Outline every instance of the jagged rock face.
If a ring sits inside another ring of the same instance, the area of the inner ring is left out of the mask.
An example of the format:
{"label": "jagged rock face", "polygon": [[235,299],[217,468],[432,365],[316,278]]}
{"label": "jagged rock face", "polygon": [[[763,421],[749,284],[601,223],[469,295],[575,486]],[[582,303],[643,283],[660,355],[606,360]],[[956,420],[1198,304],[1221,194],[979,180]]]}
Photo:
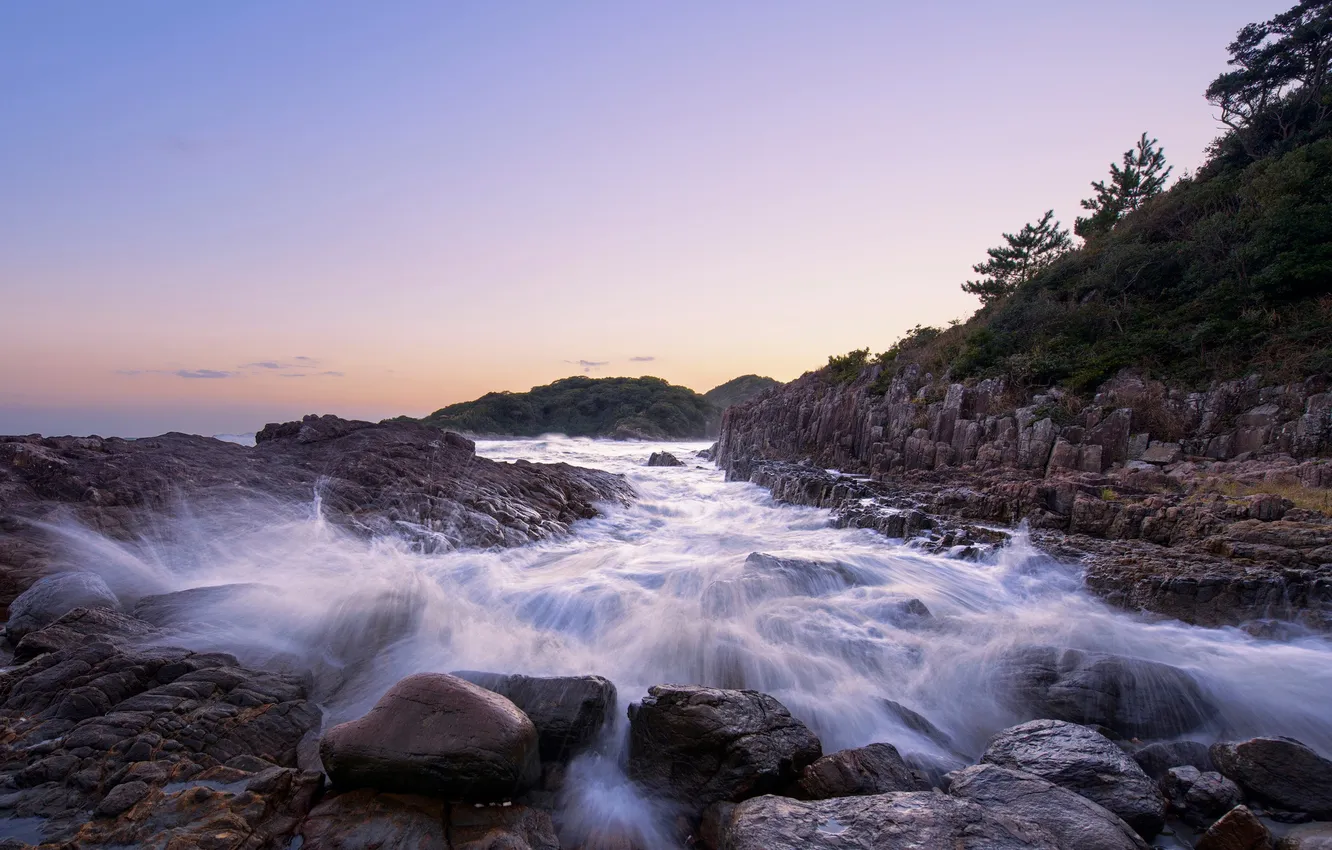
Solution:
{"label": "jagged rock face", "polygon": [[1219,772],[1235,782],[1248,793],[1282,808],[1312,814],[1323,819],[1332,816],[1332,761],[1321,756],[1300,742],[1289,738],[1261,737],[1239,742],[1218,742],[1211,747],[1210,754]]}
{"label": "jagged rock face", "polygon": [[414,423],[359,424],[328,416],[266,427],[254,448],[203,437],[172,433],[149,439],[0,437],[0,605],[8,602],[60,559],[50,540],[26,521],[66,515],[113,538],[129,540],[152,532],[183,503],[203,517],[245,504],[261,504],[267,516],[280,511],[308,510],[318,492],[324,518],[356,533],[407,536],[425,550],[517,545],[562,533],[576,520],[596,516],[598,502],[628,502],[633,492],[620,476],[558,464],[500,463],[477,457],[471,440]]}
{"label": "jagged rock face", "polygon": [[956,850],[1056,850],[1070,846],[1061,844],[1049,831],[1035,824],[973,803],[932,792],[907,792],[803,802],[776,796],[764,796],[739,803],[720,826],[720,850],[891,850],[902,847]]}
{"label": "jagged rock face", "polygon": [[982,763],[950,774],[949,794],[954,796],[1035,824],[1049,831],[1063,848],[1096,848],[1100,850],[1147,850],[1147,844],[1118,816],[1087,798],[1032,774]]}
{"label": "jagged rock face", "polygon": [[1127,754],[1104,736],[1083,726],[1056,720],[1037,720],[1004,730],[991,738],[981,762],[1033,774],[1091,800],[1120,817],[1142,836],[1150,839],[1164,826],[1165,801],[1156,785]]}
{"label": "jagged rock face", "polygon": [[806,767],[797,786],[797,797],[808,800],[819,800],[837,797],[878,794],[900,791],[929,791],[928,783],[905,763],[895,747],[891,744],[879,743],[859,748],[843,750],[823,757]]}
{"label": "jagged rock face", "polygon": [[396,683],[364,717],[331,728],[321,738],[320,753],[326,772],[338,789],[370,788],[394,793],[425,794],[453,801],[483,803],[504,801],[534,786],[540,778],[537,731],[531,720],[510,701],[499,695],[455,676],[443,674],[415,674]]}
{"label": "jagged rock face", "polygon": [[820,740],[772,696],[749,690],[733,690],[681,685],[660,685],[651,687],[646,698],[630,707],[629,776],[653,794],[675,801],[697,818],[708,804],[720,801],[738,801],[755,795],[783,790],[798,780],[802,771],[822,755]]}
{"label": "jagged rock face", "polygon": [[1215,715],[1215,709],[1191,675],[1175,667],[1141,659],[1044,646],[1016,648],[1001,659],[996,669],[997,685],[1004,697],[1016,710],[1034,713],[1036,717],[1103,726],[1126,738],[1158,738],[1183,734],[1198,728]]}

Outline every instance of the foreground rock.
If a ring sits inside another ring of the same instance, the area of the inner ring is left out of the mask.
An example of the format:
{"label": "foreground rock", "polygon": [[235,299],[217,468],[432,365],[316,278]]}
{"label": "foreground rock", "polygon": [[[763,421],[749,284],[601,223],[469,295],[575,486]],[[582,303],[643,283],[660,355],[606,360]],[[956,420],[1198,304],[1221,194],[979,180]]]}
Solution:
{"label": "foreground rock", "polygon": [[1150,778],[1160,781],[1172,767],[1191,766],[1202,772],[1216,771],[1211,759],[1208,746],[1200,742],[1184,740],[1180,741],[1157,742],[1135,749],[1132,754],[1133,758]]}
{"label": "foreground rock", "polygon": [[764,796],[739,803],[720,826],[720,850],[894,850],[907,847],[925,850],[1063,850],[1068,847],[1040,826],[971,802],[932,792],[909,792],[805,802],[774,796]]}
{"label": "foreground rock", "polygon": [[1034,823],[1049,831],[1062,848],[1095,848],[1099,850],[1148,850],[1144,841],[1118,816],[1087,798],[1032,774],[982,763],[950,774],[949,794],[973,802],[983,807]]}
{"label": "foreground rock", "polygon": [[1236,806],[1205,831],[1195,844],[1196,850],[1272,850],[1273,845],[1271,833],[1263,823],[1246,806]]}
{"label": "foreground rock", "polygon": [[449,804],[437,798],[391,794],[362,789],[330,797],[314,807],[299,829],[305,850],[379,850],[390,847],[417,850],[560,850],[549,815],[539,810],[523,806],[479,807],[463,804]]}
{"label": "foreground rock", "polygon": [[443,674],[415,674],[396,683],[363,718],[335,726],[325,733],[320,743],[320,755],[329,778],[338,789],[369,788],[397,793],[422,794],[464,802],[494,802],[508,799],[533,786],[540,778],[537,732],[530,719],[507,699],[455,676]]}
{"label": "foreground rock", "polygon": [[476,456],[471,440],[414,423],[357,423],[326,416],[266,427],[253,448],[203,437],[174,433],[148,439],[0,437],[0,605],[7,604],[37,578],[75,558],[30,522],[66,518],[122,541],[160,534],[164,520],[185,504],[197,522],[268,521],[274,516],[307,517],[317,491],[325,519],[360,535],[387,534],[406,536],[425,550],[517,545],[565,532],[573,521],[597,515],[597,502],[626,502],[634,494],[620,476],[558,464],[500,463]]}
{"label": "foreground rock", "polygon": [[43,627],[76,608],[103,608],[115,611],[121,610],[118,599],[100,576],[89,572],[68,572],[44,576],[11,602],[5,633],[12,643],[16,643],[30,632]]}
{"label": "foreground rock", "polygon": [[1283,809],[1309,813],[1319,818],[1332,818],[1332,761],[1322,757],[1302,743],[1289,738],[1261,737],[1241,742],[1219,742],[1211,747],[1210,754],[1219,772],[1235,782],[1248,793]]}
{"label": "foreground rock", "polygon": [[1193,826],[1205,826],[1223,815],[1242,802],[1242,795],[1235,783],[1216,772],[1203,772],[1190,765],[1171,768],[1160,781],[1160,786],[1167,798],[1171,809]]}
{"label": "foreground rock", "polygon": [[697,817],[708,804],[720,801],[736,802],[753,796],[782,790],[798,780],[803,770],[823,755],[818,738],[773,697],[750,690],[730,690],[684,685],[660,685],[651,687],[646,698],[630,707],[629,776],[653,794],[675,801]]}
{"label": "foreground rock", "polygon": [[1206,723],[1216,712],[1191,674],[1177,668],[1157,662],[1114,655],[1036,645],[1011,651],[1001,661],[998,668],[999,687],[1014,708],[1044,718],[1104,726],[1127,738],[1140,737],[1167,737],[1187,733]]}
{"label": "foreground rock", "polygon": [[531,719],[538,733],[541,760],[566,762],[579,750],[586,747],[595,740],[616,706],[617,696],[615,685],[601,676],[535,677],[469,671],[460,671],[455,675],[507,698]]}
{"label": "foreground rock", "polygon": [[1149,839],[1160,831],[1164,824],[1166,803],[1157,786],[1126,753],[1105,737],[1083,726],[1056,720],[1037,720],[1004,730],[991,739],[982,758],[983,762],[1032,774],[1089,799],[1121,818],[1139,834]]}
{"label": "foreground rock", "polygon": [[804,770],[797,787],[799,798],[809,800],[819,800],[837,797],[878,794],[900,791],[929,791],[929,784],[906,763],[892,744],[878,743],[859,748],[843,750],[820,758]]}
{"label": "foreground rock", "polygon": [[161,846],[167,836],[197,835],[225,824],[246,834],[289,836],[320,786],[318,775],[296,769],[299,749],[319,730],[321,711],[308,700],[308,683],[302,678],[244,668],[231,655],[157,646],[137,649],[132,643],[155,635],[150,625],[105,609],[75,609],[44,628],[28,633],[19,644],[28,660],[0,675],[0,781],[7,790],[0,798],[0,817],[38,818],[44,841],[76,841],[77,846]]}

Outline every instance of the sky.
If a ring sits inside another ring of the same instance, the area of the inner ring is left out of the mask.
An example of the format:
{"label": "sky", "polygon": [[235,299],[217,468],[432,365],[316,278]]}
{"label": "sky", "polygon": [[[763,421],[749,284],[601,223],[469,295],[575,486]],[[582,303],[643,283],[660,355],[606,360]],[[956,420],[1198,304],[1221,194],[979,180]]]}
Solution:
{"label": "sky", "polygon": [[1143,130],[1159,138],[1176,170],[1196,167],[1219,127],[1201,92],[1225,67],[1226,47],[1242,24],[1283,11],[1292,1],[965,2],[665,0],[399,0],[390,3],[133,0],[11,0],[0,6],[0,433],[147,435],[164,432],[237,433],[312,412],[373,419],[426,412],[494,390],[523,390],[571,374],[656,376],[703,391],[746,372],[788,380],[851,348],[887,349],[907,328],[968,317],[978,302],[958,288],[988,248],[1050,207],[1070,227],[1080,201]]}

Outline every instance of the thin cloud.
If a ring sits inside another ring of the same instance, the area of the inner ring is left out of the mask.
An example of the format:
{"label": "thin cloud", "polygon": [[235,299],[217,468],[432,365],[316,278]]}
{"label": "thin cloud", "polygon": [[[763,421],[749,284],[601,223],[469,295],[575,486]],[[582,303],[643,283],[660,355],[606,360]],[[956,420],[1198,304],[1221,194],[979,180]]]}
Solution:
{"label": "thin cloud", "polygon": [[122,375],[131,376],[143,374],[145,370],[133,369],[119,369],[115,370],[115,374]]}
{"label": "thin cloud", "polygon": [[281,373],[278,377],[287,378],[303,378],[309,376],[305,373]]}
{"label": "thin cloud", "polygon": [[651,362],[656,360],[655,356],[634,356],[629,358],[630,362]]}
{"label": "thin cloud", "polygon": [[276,361],[269,360],[267,361],[260,361],[243,365],[239,368],[259,368],[272,370],[276,370],[284,368],[292,368]]}
{"label": "thin cloud", "polygon": [[203,369],[191,370],[181,369],[170,373],[179,377],[189,379],[218,379],[236,377],[236,372],[208,369]]}
{"label": "thin cloud", "polygon": [[322,376],[337,377],[343,377],[346,373],[339,371],[325,371],[318,374]]}
{"label": "thin cloud", "polygon": [[564,362],[579,366],[585,373],[589,373],[595,369],[608,365],[611,361],[594,361],[582,359],[578,360],[566,360]]}
{"label": "thin cloud", "polygon": [[297,356],[292,359],[305,363],[312,364],[317,362],[315,359],[307,356]]}

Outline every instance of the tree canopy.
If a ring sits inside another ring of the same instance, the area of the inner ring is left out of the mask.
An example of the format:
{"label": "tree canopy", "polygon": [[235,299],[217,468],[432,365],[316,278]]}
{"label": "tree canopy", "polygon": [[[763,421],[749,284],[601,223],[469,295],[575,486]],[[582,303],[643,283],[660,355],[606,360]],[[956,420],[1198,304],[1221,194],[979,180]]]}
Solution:
{"label": "tree canopy", "polygon": [[1164,152],[1155,138],[1149,139],[1144,131],[1135,148],[1123,153],[1122,166],[1111,163],[1109,181],[1096,181],[1091,184],[1096,193],[1094,197],[1080,201],[1082,208],[1092,212],[1090,216],[1076,218],[1074,233],[1084,239],[1091,239],[1109,232],[1125,214],[1138,209],[1143,203],[1161,192],[1172,169],[1166,163]]}
{"label": "tree canopy", "polygon": [[989,260],[973,266],[973,271],[982,276],[980,280],[963,282],[962,289],[981,298],[982,303],[989,303],[1012,293],[1020,285],[1032,279],[1037,273],[1051,264],[1071,247],[1070,235],[1053,217],[1053,210],[1049,210],[1034,224],[1028,223],[1015,234],[1003,233],[1004,244],[987,250]]}

